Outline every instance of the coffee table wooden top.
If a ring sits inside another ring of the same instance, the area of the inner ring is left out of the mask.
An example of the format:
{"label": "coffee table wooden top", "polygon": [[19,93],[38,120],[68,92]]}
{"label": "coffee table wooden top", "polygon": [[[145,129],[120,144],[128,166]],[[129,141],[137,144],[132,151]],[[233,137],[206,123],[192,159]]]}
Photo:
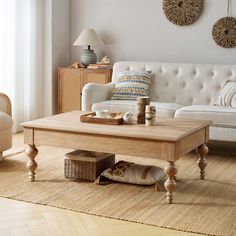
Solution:
{"label": "coffee table wooden top", "polygon": [[136,125],[108,125],[96,124],[84,123],[80,122],[80,115],[86,113],[79,111],[73,111],[40,119],[22,123],[23,128],[31,128],[47,130],[53,130],[69,132],[82,133],[113,136],[128,137],[134,138],[151,139],[149,140],[177,141],[189,135],[209,126],[211,123],[210,121],[190,120],[171,118],[157,118],[157,126],[149,126],[134,124]]}

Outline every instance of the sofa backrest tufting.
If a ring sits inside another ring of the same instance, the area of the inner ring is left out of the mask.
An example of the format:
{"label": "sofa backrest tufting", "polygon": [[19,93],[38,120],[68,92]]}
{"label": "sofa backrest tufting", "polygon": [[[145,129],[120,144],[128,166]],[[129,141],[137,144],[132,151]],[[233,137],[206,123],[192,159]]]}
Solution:
{"label": "sofa backrest tufting", "polygon": [[152,83],[150,91],[150,96],[152,101],[167,102],[175,103],[183,105],[189,105],[196,104],[203,105],[214,104],[216,98],[219,91],[227,80],[236,81],[236,65],[222,65],[200,64],[167,63],[155,62],[118,62],[114,64],[112,82],[117,83],[116,72],[131,70],[133,71],[148,70],[152,70]]}

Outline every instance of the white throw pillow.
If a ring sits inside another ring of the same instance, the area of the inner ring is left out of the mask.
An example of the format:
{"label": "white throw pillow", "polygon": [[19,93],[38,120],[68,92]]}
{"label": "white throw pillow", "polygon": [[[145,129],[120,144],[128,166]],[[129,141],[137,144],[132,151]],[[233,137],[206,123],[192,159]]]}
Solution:
{"label": "white throw pillow", "polygon": [[222,106],[227,106],[236,107],[236,82],[232,81],[227,81],[221,90],[217,98],[215,105]]}

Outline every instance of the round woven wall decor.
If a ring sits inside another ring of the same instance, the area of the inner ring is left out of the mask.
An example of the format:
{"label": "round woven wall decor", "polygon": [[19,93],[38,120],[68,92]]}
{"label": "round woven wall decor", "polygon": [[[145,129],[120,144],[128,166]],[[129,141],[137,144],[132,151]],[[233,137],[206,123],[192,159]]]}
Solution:
{"label": "round woven wall decor", "polygon": [[217,45],[226,48],[232,48],[236,47],[236,18],[232,17],[224,17],[220,19],[213,25],[212,34],[213,38]]}
{"label": "round woven wall decor", "polygon": [[168,20],[173,23],[180,26],[187,25],[194,23],[199,17],[200,16],[203,9],[203,0],[163,0],[163,10]]}

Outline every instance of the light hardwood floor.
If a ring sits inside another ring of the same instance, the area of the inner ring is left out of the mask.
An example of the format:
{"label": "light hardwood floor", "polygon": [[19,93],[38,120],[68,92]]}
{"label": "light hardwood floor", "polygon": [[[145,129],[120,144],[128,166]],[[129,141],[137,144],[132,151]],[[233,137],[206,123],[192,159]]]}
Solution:
{"label": "light hardwood floor", "polygon": [[[52,236],[56,235],[67,236],[86,236],[109,236],[107,235],[118,236],[120,235],[125,236],[145,236],[143,235],[154,236],[160,235],[167,236],[185,236],[196,235],[198,234],[193,234],[150,226],[105,218],[75,212],[56,208],[28,203],[2,198],[0,198],[0,235],[3,236],[13,235],[22,236],[34,235],[41,236]],[[17,151],[22,149],[23,141],[23,134],[18,134],[14,136],[14,142],[12,151]]]}

